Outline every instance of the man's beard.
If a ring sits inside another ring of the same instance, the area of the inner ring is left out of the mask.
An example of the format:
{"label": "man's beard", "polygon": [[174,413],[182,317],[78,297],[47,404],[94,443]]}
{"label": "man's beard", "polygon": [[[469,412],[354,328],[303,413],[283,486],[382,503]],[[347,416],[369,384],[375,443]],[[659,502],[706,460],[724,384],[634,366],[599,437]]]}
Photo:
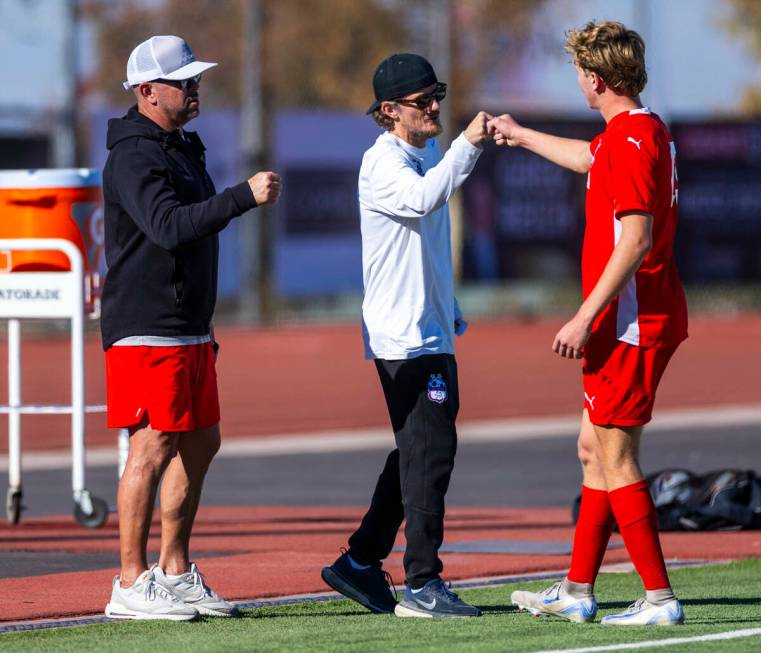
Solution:
{"label": "man's beard", "polygon": [[436,120],[430,122],[425,125],[423,129],[419,130],[415,130],[413,133],[416,137],[421,138],[432,138],[441,134],[443,130],[443,128],[437,116]]}

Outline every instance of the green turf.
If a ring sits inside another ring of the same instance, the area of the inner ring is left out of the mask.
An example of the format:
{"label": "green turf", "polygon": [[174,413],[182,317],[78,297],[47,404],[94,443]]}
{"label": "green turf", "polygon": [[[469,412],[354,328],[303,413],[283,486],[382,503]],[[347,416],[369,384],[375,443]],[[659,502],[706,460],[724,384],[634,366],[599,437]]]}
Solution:
{"label": "green turf", "polygon": [[[453,620],[400,619],[390,615],[373,615],[348,601],[312,602],[246,611],[243,618],[233,620],[207,619],[190,623],[148,622],[119,622],[72,628],[0,635],[0,651],[12,653],[26,651],[149,651],[162,653],[172,651],[201,651],[374,652],[402,651],[409,653],[452,651],[478,652],[531,651],[559,649],[688,636],[761,627],[761,558],[723,565],[671,571],[674,588],[683,602],[688,623],[679,627],[604,627],[599,624],[575,624],[551,618],[535,618],[508,605],[510,592],[520,586],[514,584],[459,592],[462,597],[484,609],[482,618]],[[642,593],[639,579],[631,574],[605,574],[599,579],[596,590],[601,616],[622,610]],[[761,635],[750,638],[667,647],[664,651],[761,652]],[[548,583],[520,583],[521,589],[540,589]]]}

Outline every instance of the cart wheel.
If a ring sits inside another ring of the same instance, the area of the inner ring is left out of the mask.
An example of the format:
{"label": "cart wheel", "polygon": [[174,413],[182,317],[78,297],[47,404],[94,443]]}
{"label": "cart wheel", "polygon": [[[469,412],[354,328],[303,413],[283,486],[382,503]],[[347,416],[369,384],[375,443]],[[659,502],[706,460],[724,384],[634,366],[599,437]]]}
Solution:
{"label": "cart wheel", "polygon": [[18,524],[20,520],[20,516],[22,508],[21,502],[22,498],[22,492],[19,490],[9,490],[6,499],[6,512],[7,520],[12,524]]}
{"label": "cart wheel", "polygon": [[77,523],[81,526],[88,528],[98,528],[103,526],[109,514],[109,508],[107,503],[102,499],[95,497],[90,498],[92,506],[92,513],[85,513],[80,504],[75,502],[74,509],[74,516]]}

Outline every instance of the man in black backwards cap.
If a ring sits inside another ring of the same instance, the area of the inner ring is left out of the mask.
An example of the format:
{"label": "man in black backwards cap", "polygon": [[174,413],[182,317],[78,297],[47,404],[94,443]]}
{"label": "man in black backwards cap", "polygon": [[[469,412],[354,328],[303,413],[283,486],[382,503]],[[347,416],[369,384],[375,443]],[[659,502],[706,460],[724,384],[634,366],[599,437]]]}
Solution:
{"label": "man in black backwards cap", "polygon": [[[457,441],[455,422],[459,406],[457,368],[454,353],[455,334],[461,335],[467,327],[454,295],[448,200],[472,171],[488,135],[488,114],[479,112],[442,158],[436,138],[442,131],[439,115],[447,85],[439,81],[430,63],[418,54],[394,54],[378,66],[373,81],[376,100],[367,112],[385,131],[365,154],[359,176],[359,192],[364,274],[363,330],[366,358],[375,362],[390,415],[396,443],[377,482],[371,505],[356,532],[349,538],[349,549],[321,573],[329,586],[375,612],[393,612],[400,617],[453,617],[478,616],[481,611],[459,599],[440,578],[443,565],[437,554],[443,540],[444,500],[454,463]],[[397,605],[380,562],[390,554],[399,528],[405,518],[407,544],[404,563],[407,586],[402,601]]]}

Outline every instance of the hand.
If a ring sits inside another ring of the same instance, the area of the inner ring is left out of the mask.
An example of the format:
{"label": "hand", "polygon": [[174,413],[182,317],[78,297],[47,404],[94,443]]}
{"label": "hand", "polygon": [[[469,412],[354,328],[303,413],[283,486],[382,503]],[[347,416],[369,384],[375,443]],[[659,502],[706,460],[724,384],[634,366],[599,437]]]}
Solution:
{"label": "hand", "polygon": [[487,127],[490,134],[492,134],[495,142],[498,146],[507,146],[514,147],[519,145],[517,138],[521,126],[508,114],[492,118],[488,123]]}
{"label": "hand", "polygon": [[553,351],[562,357],[570,359],[581,359],[583,356],[583,349],[591,333],[591,325],[577,315],[562,327],[556,335],[552,347]]}
{"label": "hand", "polygon": [[277,173],[271,172],[260,172],[247,180],[250,187],[257,205],[261,205],[276,202],[279,197],[281,190],[281,178]]}
{"label": "hand", "polygon": [[486,112],[480,111],[466,128],[463,133],[468,141],[474,145],[486,141],[490,135],[487,126],[488,122],[494,118]]}

